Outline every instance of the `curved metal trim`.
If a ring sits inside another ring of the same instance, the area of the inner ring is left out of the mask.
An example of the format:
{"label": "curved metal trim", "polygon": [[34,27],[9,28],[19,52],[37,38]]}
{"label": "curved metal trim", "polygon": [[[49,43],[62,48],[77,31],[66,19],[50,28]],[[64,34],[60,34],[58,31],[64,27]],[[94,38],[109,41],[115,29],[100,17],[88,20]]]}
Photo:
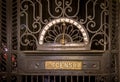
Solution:
{"label": "curved metal trim", "polygon": [[60,19],[56,19],[48,23],[44,28],[40,34],[39,40],[39,44],[42,45],[43,43],[44,37],[48,29],[52,26],[59,23],[64,22],[69,23],[74,25],[79,29],[82,34],[84,38],[85,45],[87,45],[89,42],[89,37],[87,32],[84,27],[85,26],[83,26],[79,23],[76,21],[72,19],[66,18],[58,18]]}

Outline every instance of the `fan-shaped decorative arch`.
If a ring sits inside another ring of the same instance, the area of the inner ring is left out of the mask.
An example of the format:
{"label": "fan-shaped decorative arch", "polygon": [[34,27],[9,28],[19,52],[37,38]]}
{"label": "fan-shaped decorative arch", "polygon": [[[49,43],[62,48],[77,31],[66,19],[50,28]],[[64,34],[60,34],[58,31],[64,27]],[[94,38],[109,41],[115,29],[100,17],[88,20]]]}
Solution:
{"label": "fan-shaped decorative arch", "polygon": [[48,23],[43,29],[40,34],[39,41],[39,46],[40,44],[43,48],[43,44],[45,47],[45,45],[51,47],[49,46],[57,48],[59,47],[63,48],[61,47],[68,47],[71,48],[69,47],[73,48],[72,47],[76,48],[74,47],[79,48],[83,48],[87,46],[88,46],[89,42],[89,37],[85,28],[83,27],[85,26],[83,26],[76,21],[72,19],[66,18],[58,18],[60,19],[56,19]]}

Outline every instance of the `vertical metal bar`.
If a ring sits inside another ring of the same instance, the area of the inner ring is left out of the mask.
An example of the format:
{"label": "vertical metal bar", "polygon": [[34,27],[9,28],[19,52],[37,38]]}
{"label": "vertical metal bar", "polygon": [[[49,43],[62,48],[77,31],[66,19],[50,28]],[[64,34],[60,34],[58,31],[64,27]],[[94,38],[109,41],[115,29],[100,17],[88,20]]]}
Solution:
{"label": "vertical metal bar", "polygon": [[73,82],[73,76],[71,76],[71,82]]}
{"label": "vertical metal bar", "polygon": [[50,75],[48,75],[48,82],[50,82]]}
{"label": "vertical metal bar", "polygon": [[65,82],[67,82],[67,76],[65,76]]}
{"label": "vertical metal bar", "polygon": [[[106,41],[106,36],[104,34],[103,38],[104,36],[104,52],[106,50],[106,46],[108,45],[106,45],[107,39]],[[103,16],[103,24],[106,24],[106,18],[107,17]],[[105,33],[107,33],[106,30],[106,28],[103,29]],[[104,5],[106,1],[107,0],[104,0]]]}
{"label": "vertical metal bar", "polygon": [[46,76],[42,75],[42,82],[45,82],[45,77]]}
{"label": "vertical metal bar", "polygon": [[[17,49],[17,53],[21,52],[20,51],[20,41],[19,43],[20,39],[20,14],[19,16],[20,12],[20,7],[21,9],[20,4],[20,0],[17,0],[17,29],[18,33],[17,31],[18,35],[17,33],[17,39],[18,43],[16,44],[18,44]],[[23,82],[20,80],[21,78],[21,76],[18,76],[19,79],[18,79],[19,82]],[[17,61],[19,62],[18,59]],[[19,70],[18,68],[17,70]],[[18,54],[17,55],[18,57]],[[24,82],[25,82],[25,81],[24,80]]]}
{"label": "vertical metal bar", "polygon": [[31,75],[31,82],[33,82],[33,75]]}
{"label": "vertical metal bar", "polygon": [[110,37],[109,42],[109,48],[107,49],[111,50],[111,44],[112,34],[111,36],[112,32],[112,17],[111,19],[112,15],[112,0],[109,0],[109,6],[110,4],[109,9],[109,13],[110,11],[109,16],[109,28],[110,26],[109,31],[109,39]]}
{"label": "vertical metal bar", "polygon": [[[2,0],[0,0],[0,43],[2,43],[2,35],[1,37],[2,33],[1,30],[2,30],[1,26],[2,27],[1,23],[2,19],[1,14],[2,16],[2,10],[1,12],[2,8]],[[1,55],[2,51],[0,49],[0,57]],[[0,47],[1,47],[1,46],[0,45]],[[0,58],[0,59],[1,59],[2,58]],[[1,60],[0,62],[1,63]],[[0,65],[1,65],[2,64],[0,64]],[[0,80],[1,80],[1,79],[0,78]]]}
{"label": "vertical metal bar", "polygon": [[[118,15],[118,20],[119,32],[119,53],[120,51],[120,0],[118,2],[118,10],[119,8]],[[119,65],[118,72],[119,72],[118,75],[119,75],[118,78],[120,79],[120,67],[120,63],[117,65]],[[118,62],[120,62],[120,52],[118,56],[119,56],[119,60],[118,58],[119,61]],[[119,82],[120,82],[120,81],[119,79]]]}
{"label": "vertical metal bar", "polygon": [[38,74],[36,77],[36,82],[38,82]]}
{"label": "vertical metal bar", "polygon": [[96,75],[94,79],[95,81],[96,82],[97,82],[97,77],[96,79],[97,75]]}
{"label": "vertical metal bar", "polygon": [[12,29],[11,31],[12,27],[11,24],[12,26],[12,0],[6,0],[7,4],[7,14],[6,12],[7,18],[7,46],[8,50],[7,53],[8,57],[7,62],[7,73],[8,71],[7,78],[7,82],[11,82],[11,77],[12,73],[11,75],[12,70],[11,65],[12,67],[11,60],[11,49],[12,51],[11,46],[11,33]]}
{"label": "vertical metal bar", "polygon": [[18,35],[17,33],[18,37],[17,38],[18,42],[17,51],[20,52],[20,14],[19,16],[20,12],[20,8],[21,8],[20,4],[20,0],[17,0],[17,27]]}
{"label": "vertical metal bar", "polygon": [[[119,24],[118,22],[119,30],[119,52],[120,50],[120,0],[118,2],[119,7],[118,5],[118,7],[119,11],[117,12],[119,12],[118,17]],[[119,80],[118,78],[119,81],[117,82],[120,82],[120,52],[119,54],[119,58],[118,61],[119,59],[118,63],[119,61],[119,66],[118,70],[119,74],[118,73],[119,77],[118,75]]]}
{"label": "vertical metal bar", "polygon": [[53,82],[56,82],[56,76],[54,74],[54,78]]}
{"label": "vertical metal bar", "polygon": [[21,75],[17,75],[17,82],[22,82],[22,76]]}
{"label": "vertical metal bar", "polygon": [[[120,35],[119,35],[120,33],[120,8],[119,10],[120,6],[120,0],[116,0],[116,27],[118,30],[117,31],[119,32],[117,32],[119,36],[117,38],[118,40],[118,44],[120,45]],[[120,52],[119,54],[120,50],[120,46],[118,48],[119,48],[116,55],[115,56],[115,68],[116,78],[119,78],[115,80],[117,81],[115,82],[120,81],[120,77],[119,79],[120,75],[119,76],[120,70],[119,72],[120,68],[120,64],[119,62]],[[119,51],[119,52],[118,53],[118,51]],[[117,75],[118,75],[118,76],[117,77]]]}
{"label": "vertical metal bar", "polygon": [[25,76],[25,82],[27,82],[28,77],[27,76],[26,74]]}
{"label": "vertical metal bar", "polygon": [[85,82],[85,76],[81,76],[83,77],[83,82]]}
{"label": "vertical metal bar", "polygon": [[88,75],[88,81],[90,82],[90,77],[92,76]]}
{"label": "vertical metal bar", "polygon": [[77,76],[77,82],[78,82],[78,74]]}
{"label": "vertical metal bar", "polygon": [[59,76],[60,78],[59,77],[60,82],[61,82],[61,76]]}
{"label": "vertical metal bar", "polygon": [[[1,10],[0,12],[0,35],[1,33]],[[1,6],[2,1],[0,1],[0,11],[2,7]],[[0,40],[1,43],[1,39]],[[0,37],[1,38],[1,35]]]}

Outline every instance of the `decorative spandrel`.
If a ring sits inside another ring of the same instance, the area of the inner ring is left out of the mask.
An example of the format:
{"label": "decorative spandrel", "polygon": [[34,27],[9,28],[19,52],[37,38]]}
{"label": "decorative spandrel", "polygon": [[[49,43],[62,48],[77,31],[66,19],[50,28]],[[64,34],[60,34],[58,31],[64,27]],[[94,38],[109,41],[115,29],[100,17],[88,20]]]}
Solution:
{"label": "decorative spandrel", "polygon": [[[80,46],[77,45],[73,46],[74,47],[70,46],[72,48],[76,47],[80,47],[79,50],[84,50],[83,47],[86,50],[108,50],[109,48],[109,27],[110,27],[108,23],[109,17],[108,10],[109,12],[109,1],[107,0],[62,0],[21,0],[20,7],[20,49],[23,50],[40,50],[40,46],[41,48],[44,46],[49,43],[50,45],[48,46],[49,48],[51,44],[52,49],[53,47],[54,49],[53,45],[58,43],[60,44],[56,47],[62,46],[64,49],[68,43],[73,44],[80,44]],[[56,23],[57,21],[55,20],[59,19],[63,19],[62,18],[70,19],[70,22],[65,21],[65,26],[68,28],[63,29],[64,25],[64,21],[62,22]],[[82,32],[78,27],[77,25],[83,27],[86,34],[82,33]],[[42,36],[40,35],[44,32],[45,32],[44,36]],[[77,21],[75,22],[77,23],[71,22],[71,20]],[[87,36],[87,39],[85,40],[84,36]],[[84,46],[81,48],[81,45],[86,45]],[[86,46],[88,49],[85,48]],[[39,39],[43,38],[42,39],[42,40]],[[56,28],[59,27],[61,28]],[[47,45],[46,48],[47,49]]]}

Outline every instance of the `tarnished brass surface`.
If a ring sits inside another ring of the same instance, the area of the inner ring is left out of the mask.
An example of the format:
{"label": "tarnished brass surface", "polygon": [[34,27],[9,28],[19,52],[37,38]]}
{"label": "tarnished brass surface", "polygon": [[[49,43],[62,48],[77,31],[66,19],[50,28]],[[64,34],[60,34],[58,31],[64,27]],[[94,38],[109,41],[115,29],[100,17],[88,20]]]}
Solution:
{"label": "tarnished brass surface", "polygon": [[70,70],[81,70],[82,68],[82,62],[80,61],[45,61],[45,69],[57,69]]}

